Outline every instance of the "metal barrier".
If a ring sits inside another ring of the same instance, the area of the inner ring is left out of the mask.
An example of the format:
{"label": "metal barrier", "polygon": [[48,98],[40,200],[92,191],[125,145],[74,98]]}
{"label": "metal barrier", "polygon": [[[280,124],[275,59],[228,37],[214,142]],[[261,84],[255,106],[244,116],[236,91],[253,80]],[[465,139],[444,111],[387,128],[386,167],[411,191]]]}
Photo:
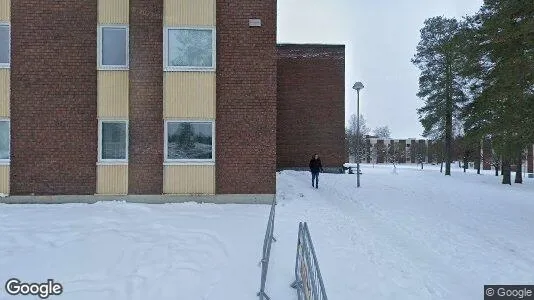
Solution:
{"label": "metal barrier", "polygon": [[299,224],[295,272],[295,281],[290,285],[297,290],[298,300],[327,300],[326,294],[317,259],[308,227],[306,222]]}
{"label": "metal barrier", "polygon": [[261,274],[261,279],[260,290],[257,295],[258,295],[260,300],[266,299],[271,300],[270,299],[265,292],[265,286],[268,269],[270,254],[271,246],[273,241],[277,241],[274,237],[274,225],[275,215],[276,199],[274,199],[272,203],[268,221],[263,245],[263,249],[262,258],[260,262],[262,267]]}

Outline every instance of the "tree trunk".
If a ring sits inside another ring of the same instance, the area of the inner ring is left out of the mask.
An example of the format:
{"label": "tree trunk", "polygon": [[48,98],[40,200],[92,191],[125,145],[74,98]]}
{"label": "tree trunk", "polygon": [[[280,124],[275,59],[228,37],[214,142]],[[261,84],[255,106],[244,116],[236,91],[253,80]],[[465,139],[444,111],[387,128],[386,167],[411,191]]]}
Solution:
{"label": "tree trunk", "polygon": [[513,182],[521,184],[523,183],[522,176],[522,160],[520,156],[517,161],[516,166],[515,181]]}
{"label": "tree trunk", "polygon": [[497,165],[495,165],[495,176],[499,176],[499,166]]}
{"label": "tree trunk", "polygon": [[453,110],[452,87],[452,77],[451,64],[447,58],[448,67],[447,65],[446,93],[446,104],[445,127],[445,148],[446,160],[445,175],[450,177],[451,173],[452,149],[453,127],[452,120]]}
{"label": "tree trunk", "polygon": [[440,172],[443,173],[443,160],[442,158],[440,165]]}
{"label": "tree trunk", "polygon": [[502,184],[507,184],[511,185],[511,173],[510,162],[507,160],[509,159],[503,159],[502,164],[502,169],[501,167],[503,177],[502,182]]}
{"label": "tree trunk", "polygon": [[463,161],[464,166],[463,167],[463,172],[466,173],[466,170],[468,166],[467,157],[464,156]]}
{"label": "tree trunk", "polygon": [[477,170],[477,174],[481,174],[481,169],[483,162],[484,157],[483,150],[483,139],[481,139],[479,147],[479,149],[477,149],[477,153],[475,162],[475,166]]}

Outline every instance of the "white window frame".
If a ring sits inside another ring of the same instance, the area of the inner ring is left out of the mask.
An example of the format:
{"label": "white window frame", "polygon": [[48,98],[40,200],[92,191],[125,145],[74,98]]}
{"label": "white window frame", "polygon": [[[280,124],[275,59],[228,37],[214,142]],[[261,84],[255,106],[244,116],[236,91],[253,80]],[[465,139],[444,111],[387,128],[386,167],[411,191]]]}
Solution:
{"label": "white window frame", "polygon": [[0,165],[8,165],[10,164],[11,146],[11,123],[9,118],[0,118],[0,122],[8,122],[8,129],[9,133],[8,136],[9,142],[8,140],[9,154],[9,158],[7,159],[0,159]]}
{"label": "white window frame", "polygon": [[[98,125],[98,164],[104,165],[109,164],[115,165],[118,164],[128,164],[129,152],[129,124],[128,120],[120,119],[100,119]],[[102,123],[124,123],[126,126],[126,147],[125,151],[126,157],[125,159],[103,159],[102,156],[103,144],[102,146],[103,130]]]}
{"label": "white window frame", "polygon": [[[129,41],[129,25],[121,25],[107,24],[98,26],[97,37],[97,56],[98,70],[129,70],[129,46],[130,48]],[[103,55],[103,32],[102,34],[104,28],[126,29],[126,65],[102,65]]]}
{"label": "white window frame", "polygon": [[8,28],[8,43],[9,59],[8,63],[0,63],[0,68],[10,68],[11,58],[11,26],[9,22],[0,22],[0,26],[7,26]]}
{"label": "white window frame", "polygon": [[[164,121],[164,165],[214,165],[215,163],[216,146],[215,141],[215,132],[216,134],[215,125],[216,127],[215,120],[205,119],[207,120],[189,119],[169,119]],[[212,127],[212,159],[168,159],[168,123],[211,123]]]}
{"label": "white window frame", "polygon": [[[216,55],[217,51],[216,46],[216,30],[215,26],[185,26],[175,27],[165,26],[163,34],[163,63],[164,71],[172,72],[175,71],[216,71]],[[171,30],[212,30],[212,67],[183,66],[169,66],[168,54],[168,48],[169,44],[168,39],[169,37],[168,32]]]}

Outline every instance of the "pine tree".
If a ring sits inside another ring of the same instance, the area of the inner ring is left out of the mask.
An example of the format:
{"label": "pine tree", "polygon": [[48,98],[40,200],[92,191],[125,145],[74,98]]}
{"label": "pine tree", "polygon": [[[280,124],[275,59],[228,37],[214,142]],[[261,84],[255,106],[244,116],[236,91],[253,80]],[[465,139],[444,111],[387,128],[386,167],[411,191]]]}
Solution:
{"label": "pine tree", "polygon": [[441,17],[435,17],[426,20],[421,31],[421,39],[417,47],[417,52],[412,61],[421,71],[419,82],[419,91],[417,95],[425,101],[425,105],[418,110],[420,121],[424,128],[423,137],[443,135],[445,144],[445,175],[451,175],[453,128],[454,121],[458,119],[461,106],[467,99],[463,87],[460,72],[464,58],[461,53],[460,44],[456,37],[461,28],[458,20]]}
{"label": "pine tree", "polygon": [[490,137],[495,150],[502,159],[503,184],[511,184],[510,164],[514,163],[518,168],[516,175],[517,181],[521,181],[519,153],[534,141],[534,133],[531,125],[534,121],[534,83],[533,79],[534,61],[534,2],[522,0],[485,0],[480,12],[475,16],[466,20],[467,34],[464,35],[464,45],[470,45],[468,53],[470,62],[466,72],[471,81],[471,88],[473,99],[464,112],[468,134],[479,138]]}

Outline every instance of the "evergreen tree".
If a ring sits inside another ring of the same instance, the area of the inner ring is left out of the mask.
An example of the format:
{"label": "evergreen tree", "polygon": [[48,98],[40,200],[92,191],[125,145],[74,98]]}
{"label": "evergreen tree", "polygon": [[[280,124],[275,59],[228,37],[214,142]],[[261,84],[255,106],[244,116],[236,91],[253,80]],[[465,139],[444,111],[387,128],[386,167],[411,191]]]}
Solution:
{"label": "evergreen tree", "polygon": [[461,26],[457,20],[440,17],[435,17],[426,20],[421,31],[421,39],[417,47],[417,52],[412,61],[421,71],[419,82],[419,91],[417,95],[425,101],[425,105],[418,110],[420,121],[424,128],[423,136],[443,136],[445,145],[445,175],[451,175],[452,147],[454,121],[458,120],[461,108],[468,98],[463,89],[463,82],[460,74],[465,58],[462,54],[460,43],[457,38]]}
{"label": "evergreen tree", "polygon": [[522,0],[485,0],[480,12],[476,16],[466,19],[466,29],[463,37],[464,45],[469,45],[468,51],[464,51],[470,63],[464,65],[464,72],[470,80],[473,99],[464,111],[466,132],[478,140],[490,136],[495,150],[502,159],[503,184],[511,184],[510,164],[516,164],[516,182],[522,182],[520,170],[521,161],[520,157],[525,147],[534,141],[534,133],[531,125],[534,121],[534,83],[533,79],[534,61],[534,2]]}

